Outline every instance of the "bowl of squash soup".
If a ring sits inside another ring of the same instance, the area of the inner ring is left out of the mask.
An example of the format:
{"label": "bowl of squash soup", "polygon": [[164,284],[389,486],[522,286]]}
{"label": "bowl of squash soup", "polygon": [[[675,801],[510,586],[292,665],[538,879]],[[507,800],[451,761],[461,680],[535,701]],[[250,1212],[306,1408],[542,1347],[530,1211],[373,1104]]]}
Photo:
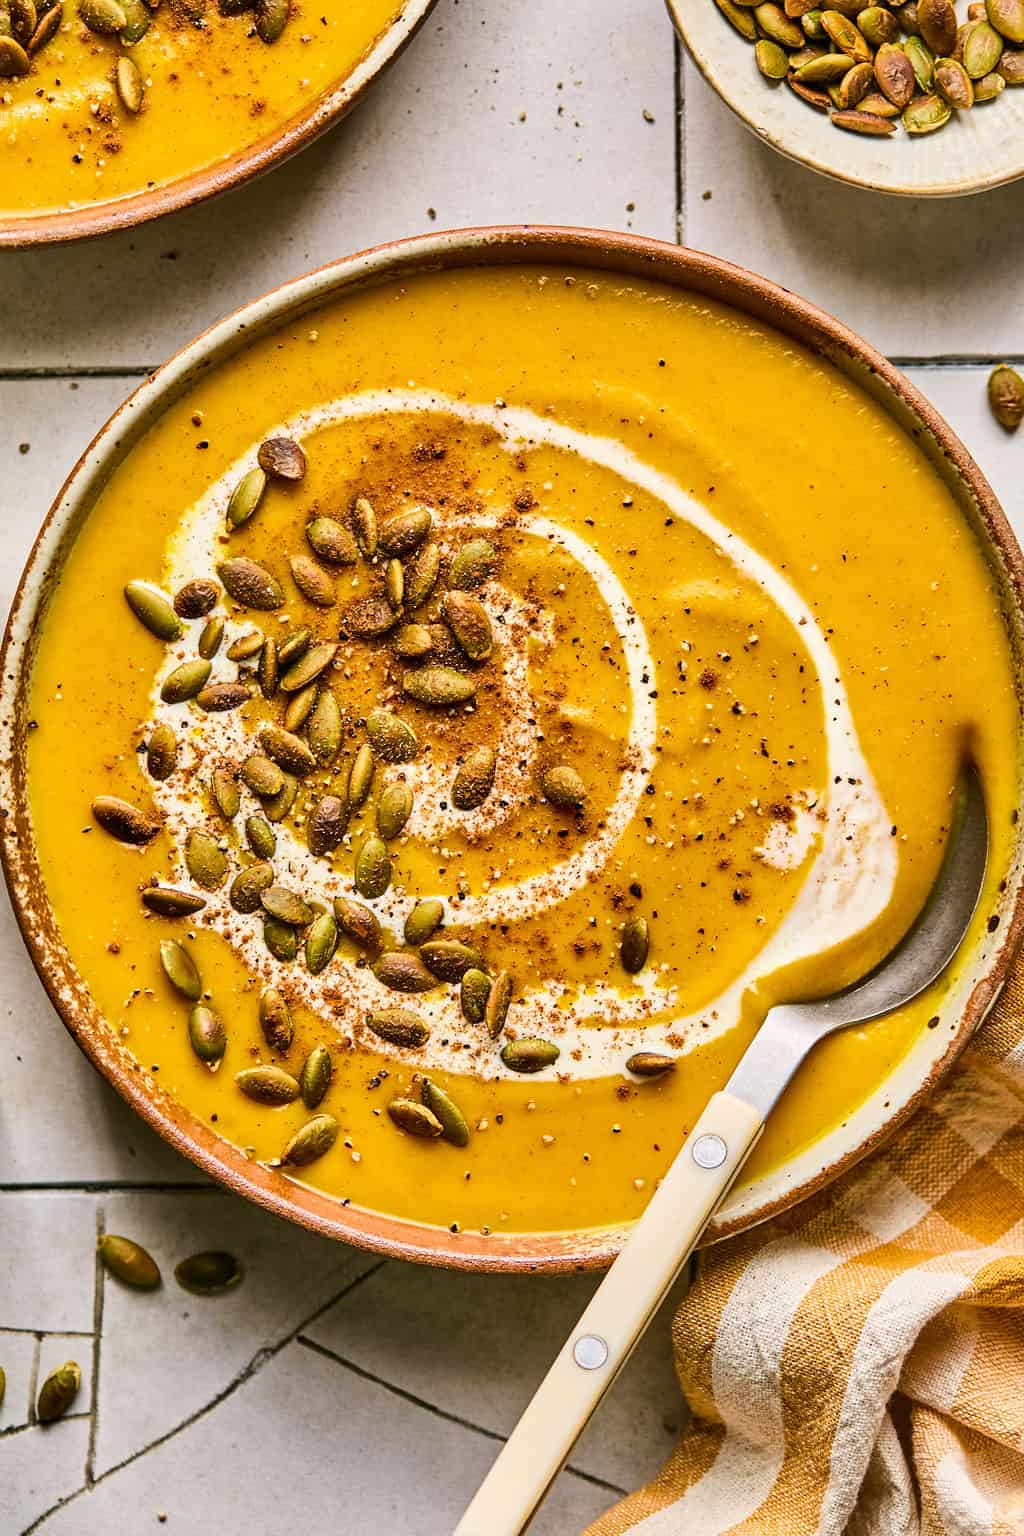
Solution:
{"label": "bowl of squash soup", "polygon": [[0,247],[68,240],[136,224],[201,201],[282,163],[342,117],[423,23],[435,0],[325,0],[314,8],[295,0],[11,0],[0,6],[0,115],[4,136],[4,175],[0,184]]}
{"label": "bowl of squash soup", "polygon": [[773,1002],[828,993],[862,975],[892,948],[918,913],[943,858],[965,756],[981,771],[993,836],[982,903],[958,959],[922,999],[821,1044],[790,1087],[709,1235],[721,1236],[782,1210],[852,1164],[918,1106],[998,995],[1021,924],[1020,552],[988,485],[954,434],[901,374],[831,317],[755,275],[683,248],[606,232],[506,228],[431,235],[353,256],[284,286],[215,326],[143,383],[88,447],[45,522],[14,601],[3,653],[3,862],[22,933],[58,1013],[97,1068],[163,1137],[228,1187],[307,1227],[391,1254],[468,1268],[564,1270],[611,1260],[712,1090],[721,1086]]}

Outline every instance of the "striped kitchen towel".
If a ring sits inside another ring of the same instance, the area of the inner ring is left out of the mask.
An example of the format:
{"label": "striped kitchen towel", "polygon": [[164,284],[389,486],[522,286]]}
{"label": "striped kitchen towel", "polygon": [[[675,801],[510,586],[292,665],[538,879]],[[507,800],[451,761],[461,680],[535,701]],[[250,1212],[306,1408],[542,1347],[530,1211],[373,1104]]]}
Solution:
{"label": "striped kitchen towel", "polygon": [[693,1418],[674,1453],[655,1479],[591,1525],[591,1536],[924,1536],[1024,1536],[1024,960],[996,1009],[944,1084],[891,1145],[788,1215],[708,1250],[674,1322],[675,1363]]}

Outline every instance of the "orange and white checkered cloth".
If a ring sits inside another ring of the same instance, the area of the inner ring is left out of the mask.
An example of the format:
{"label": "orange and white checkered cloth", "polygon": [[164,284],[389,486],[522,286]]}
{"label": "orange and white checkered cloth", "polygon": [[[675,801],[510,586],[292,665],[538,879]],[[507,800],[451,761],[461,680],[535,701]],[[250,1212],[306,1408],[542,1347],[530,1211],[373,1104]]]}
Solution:
{"label": "orange and white checkered cloth", "polygon": [[677,1313],[673,1333],[678,1374],[694,1420],[657,1478],[592,1524],[586,1536],[951,1536],[1024,1536],[1024,960],[1020,960],[997,1008],[944,1084],[891,1145],[788,1215],[706,1251],[696,1281]]}

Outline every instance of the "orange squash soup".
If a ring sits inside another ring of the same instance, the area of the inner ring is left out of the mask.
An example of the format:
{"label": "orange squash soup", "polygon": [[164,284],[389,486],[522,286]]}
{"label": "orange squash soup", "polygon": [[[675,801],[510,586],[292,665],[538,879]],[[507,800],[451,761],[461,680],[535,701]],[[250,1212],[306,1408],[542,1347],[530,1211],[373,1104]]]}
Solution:
{"label": "orange squash soup", "polygon": [[212,167],[268,138],[351,74],[402,12],[401,0],[326,0],[314,5],[295,0],[51,0],[0,0],[0,122],[4,172],[0,185],[0,218],[82,209],[159,188]]}
{"label": "orange squash soup", "polygon": [[[423,1223],[492,1234],[597,1227],[637,1216],[708,1095],[725,1080],[771,1002],[830,991],[858,977],[890,949],[922,906],[948,839],[959,763],[970,753],[984,777],[994,839],[977,939],[1008,868],[1018,769],[1018,699],[996,580],[954,500],[910,436],[826,361],[735,311],[652,282],[581,270],[508,266],[435,273],[361,288],[288,323],[202,375],[125,456],[86,518],[50,600],[33,663],[28,763],[32,821],[45,885],[73,963],[145,1079],[251,1157],[352,1204]],[[822,1045],[787,1092],[745,1176],[777,1166],[850,1116],[942,1011],[946,980],[913,1006]]]}

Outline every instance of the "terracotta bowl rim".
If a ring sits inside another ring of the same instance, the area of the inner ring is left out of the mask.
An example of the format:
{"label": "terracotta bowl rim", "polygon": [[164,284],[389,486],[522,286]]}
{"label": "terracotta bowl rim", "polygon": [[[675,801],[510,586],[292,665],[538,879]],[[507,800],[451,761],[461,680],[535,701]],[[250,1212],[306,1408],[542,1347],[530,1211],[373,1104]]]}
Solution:
{"label": "terracotta bowl rim", "polygon": [[[353,288],[442,269],[549,262],[643,277],[726,303],[807,346],[875,394],[904,428],[918,435],[922,449],[957,490],[968,521],[974,520],[1003,591],[1007,628],[1019,658],[1024,645],[1024,557],[988,482],[952,430],[913,385],[885,358],[828,313],[755,274],[704,253],[635,235],[572,227],[508,225],[433,233],[393,242],[340,259],[277,288],[220,321],[177,353],[136,389],[103,426],[72,470],[39,531],[14,595],[0,652],[0,854],[18,925],[38,974],[66,1027],[90,1060],[152,1128],[211,1177],[257,1204],[317,1232],[389,1256],[468,1270],[564,1272],[604,1267],[615,1257],[629,1226],[491,1236],[421,1225],[349,1205],[249,1159],[141,1077],[88,997],[68,1001],[75,986],[86,992],[56,935],[40,928],[50,913],[31,838],[18,710],[31,664],[33,638],[45,608],[50,582],[70,547],[76,518],[87,516],[105,479],[137,439],[198,375],[243,348],[253,334],[263,334]],[[804,1177],[762,1177],[746,1204],[733,1198],[705,1236],[710,1242],[778,1214],[823,1187],[891,1135],[921,1103],[950,1066],[1000,993],[1024,926],[1024,825],[1017,835],[1014,873],[1002,902],[999,925],[972,971],[971,989],[949,1038],[930,1047],[931,1058],[885,1115],[871,1114],[851,1145]],[[884,1082],[885,1090],[913,1057],[916,1047]],[[758,1185],[775,1180],[770,1193],[757,1198]]]}
{"label": "terracotta bowl rim", "polygon": [[68,243],[141,225],[168,214],[187,210],[271,171],[314,141],[346,115],[379,75],[395,60],[425,21],[438,0],[405,0],[400,13],[347,75],[338,79],[301,111],[263,139],[222,159],[165,184],[120,198],[53,212],[0,215],[0,250]]}

